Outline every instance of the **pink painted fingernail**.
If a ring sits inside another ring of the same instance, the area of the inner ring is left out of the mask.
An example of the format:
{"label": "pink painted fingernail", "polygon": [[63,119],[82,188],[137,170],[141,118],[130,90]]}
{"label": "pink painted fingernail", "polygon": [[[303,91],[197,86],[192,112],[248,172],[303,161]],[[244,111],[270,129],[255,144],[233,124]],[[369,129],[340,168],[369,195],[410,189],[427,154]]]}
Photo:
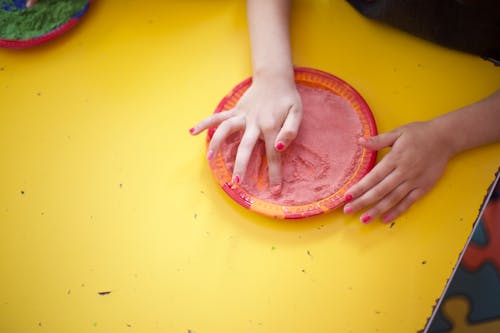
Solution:
{"label": "pink painted fingernail", "polygon": [[345,201],[348,202],[352,201],[353,197],[352,195],[348,194],[345,196]]}
{"label": "pink painted fingernail", "polygon": [[240,181],[240,177],[237,175],[236,174],[233,178],[233,183],[238,184]]}
{"label": "pink painted fingernail", "polygon": [[283,143],[284,142],[279,141],[276,145],[276,149],[279,151],[283,150],[285,146]]}
{"label": "pink painted fingernail", "polygon": [[193,134],[195,132],[195,128],[194,127],[190,129],[189,132],[191,134]]}
{"label": "pink painted fingernail", "polygon": [[365,215],[361,217],[361,221],[366,224],[371,221],[372,217],[371,219],[371,216],[367,215]]}
{"label": "pink painted fingernail", "polygon": [[390,216],[388,215],[387,215],[382,218],[383,222],[387,223],[391,221],[392,220]]}
{"label": "pink painted fingernail", "polygon": [[352,206],[348,205],[345,205],[344,208],[344,212],[345,214],[349,214],[353,212],[353,210]]}
{"label": "pink painted fingernail", "polygon": [[207,157],[206,155],[207,160],[211,160],[213,157],[213,151],[211,150],[210,149],[207,153]]}

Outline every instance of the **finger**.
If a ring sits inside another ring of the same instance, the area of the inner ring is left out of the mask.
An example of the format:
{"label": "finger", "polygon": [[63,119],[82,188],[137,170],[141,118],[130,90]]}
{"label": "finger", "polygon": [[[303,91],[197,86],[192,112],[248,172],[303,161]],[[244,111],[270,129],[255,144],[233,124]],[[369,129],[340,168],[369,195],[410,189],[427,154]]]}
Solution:
{"label": "finger", "polygon": [[258,139],[260,134],[258,129],[253,127],[247,127],[244,133],[240,143],[238,149],[235,161],[232,180],[235,183],[240,183],[243,179],[245,175],[247,167],[251,154]]}
{"label": "finger", "polygon": [[403,179],[395,172],[391,172],[388,176],[384,178],[378,183],[377,183],[367,191],[358,198],[344,206],[344,213],[350,213],[355,212],[373,204],[385,197],[389,193],[399,186],[402,182]]}
{"label": "finger", "polygon": [[384,148],[392,146],[401,134],[401,133],[398,129],[392,131],[375,136],[369,137],[363,137],[359,138],[358,142],[364,147],[370,150],[374,150],[378,151]]}
{"label": "finger", "polygon": [[401,184],[389,193],[381,200],[363,214],[359,219],[364,223],[369,223],[373,219],[394,207],[406,196],[411,192],[411,188],[409,186],[407,182]]}
{"label": "finger", "polygon": [[207,152],[207,159],[212,159],[216,155],[219,150],[222,143],[226,137],[235,132],[244,128],[245,123],[243,117],[233,117],[221,123],[215,132],[211,139]]}
{"label": "finger", "polygon": [[189,130],[190,134],[195,135],[196,135],[202,132],[203,130],[215,127],[219,125],[219,124],[233,116],[234,116],[235,111],[234,113],[234,109],[226,111],[220,112],[219,112],[208,117],[207,117],[201,121]]}
{"label": "finger", "polygon": [[303,111],[301,106],[293,105],[290,109],[286,118],[279,132],[274,141],[274,145],[275,149],[279,151],[283,150],[290,145],[292,141],[296,138],[301,123]]}
{"label": "finger", "polygon": [[37,1],[35,0],[27,0],[26,4],[26,8],[30,8],[34,6],[35,5]]}
{"label": "finger", "polygon": [[394,207],[385,214],[382,219],[385,223],[392,221],[398,217],[403,213],[409,209],[412,204],[413,204],[424,195],[425,192],[420,189],[414,189],[402,200]]}
{"label": "finger", "polygon": [[355,197],[356,199],[379,183],[390,174],[394,171],[395,167],[392,163],[388,162],[390,153],[388,153],[381,162],[376,165],[373,169],[356,184],[349,189],[347,191],[345,195],[345,201],[348,202],[352,201]]}
{"label": "finger", "polygon": [[272,136],[266,137],[265,143],[266,153],[268,165],[269,181],[269,188],[272,194],[276,195],[280,194],[282,181],[281,174],[281,154],[275,149],[274,142],[277,140]]}

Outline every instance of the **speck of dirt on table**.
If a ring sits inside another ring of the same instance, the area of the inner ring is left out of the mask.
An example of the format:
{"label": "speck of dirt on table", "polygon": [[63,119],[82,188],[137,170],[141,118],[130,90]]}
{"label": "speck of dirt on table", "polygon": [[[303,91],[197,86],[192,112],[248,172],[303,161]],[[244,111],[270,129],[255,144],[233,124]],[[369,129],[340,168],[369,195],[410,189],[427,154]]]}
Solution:
{"label": "speck of dirt on table", "polygon": [[393,228],[395,224],[395,222],[393,222],[390,224],[390,228]]}
{"label": "speck of dirt on table", "polygon": [[45,212],[44,212],[39,213],[43,216],[44,214],[45,216]]}
{"label": "speck of dirt on table", "polygon": [[302,274],[303,273],[306,273],[306,270],[305,269],[301,269]]}
{"label": "speck of dirt on table", "polygon": [[6,69],[4,67],[0,67],[0,71],[4,71]]}
{"label": "speck of dirt on table", "polygon": [[312,256],[309,250],[307,250],[307,255],[311,257],[312,257]]}
{"label": "speck of dirt on table", "polygon": [[194,213],[193,218],[194,216],[195,221],[196,220],[198,215],[196,214],[198,213]]}
{"label": "speck of dirt on table", "polygon": [[425,260],[423,262],[422,260],[422,265],[424,265],[428,262]]}
{"label": "speck of dirt on table", "polygon": [[24,195],[25,193],[24,189],[23,191],[22,189],[20,192],[21,195]]}
{"label": "speck of dirt on table", "polygon": [[40,322],[38,322],[38,326],[41,327],[42,327],[42,323]]}
{"label": "speck of dirt on table", "polygon": [[43,94],[41,92],[36,92],[38,93],[35,95],[40,96]]}
{"label": "speck of dirt on table", "polygon": [[195,333],[193,330],[189,329],[188,328],[187,333]]}
{"label": "speck of dirt on table", "polygon": [[122,182],[121,184],[120,182],[119,187],[122,188],[123,186]]}
{"label": "speck of dirt on table", "polygon": [[126,326],[130,328],[131,326],[132,328],[132,325],[127,323]]}
{"label": "speck of dirt on table", "polygon": [[85,287],[85,284],[83,283],[82,282],[81,287]]}
{"label": "speck of dirt on table", "polygon": [[277,247],[273,246],[272,245],[271,250],[275,251],[273,250],[276,250],[276,248]]}
{"label": "speck of dirt on table", "polygon": [[70,295],[71,294],[71,290],[70,288],[67,292],[67,295]]}
{"label": "speck of dirt on table", "polygon": [[103,296],[104,296],[108,295],[112,293],[111,291],[101,291],[103,292],[98,292],[98,295]]}

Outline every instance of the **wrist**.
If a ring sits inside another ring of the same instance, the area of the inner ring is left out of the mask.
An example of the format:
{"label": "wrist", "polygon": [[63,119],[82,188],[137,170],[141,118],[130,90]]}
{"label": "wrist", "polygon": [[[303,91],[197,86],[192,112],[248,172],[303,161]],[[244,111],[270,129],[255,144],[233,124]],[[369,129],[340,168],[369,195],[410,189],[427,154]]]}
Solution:
{"label": "wrist", "polygon": [[463,150],[461,143],[460,137],[453,128],[452,123],[451,125],[448,118],[439,117],[428,121],[428,122],[433,134],[434,134],[438,143],[443,147],[443,152],[448,156],[446,157],[451,158],[459,153]]}
{"label": "wrist", "polygon": [[295,86],[294,74],[294,70],[292,65],[289,66],[279,66],[259,67],[255,67],[253,73],[253,81],[257,83],[269,83],[281,85],[291,85]]}

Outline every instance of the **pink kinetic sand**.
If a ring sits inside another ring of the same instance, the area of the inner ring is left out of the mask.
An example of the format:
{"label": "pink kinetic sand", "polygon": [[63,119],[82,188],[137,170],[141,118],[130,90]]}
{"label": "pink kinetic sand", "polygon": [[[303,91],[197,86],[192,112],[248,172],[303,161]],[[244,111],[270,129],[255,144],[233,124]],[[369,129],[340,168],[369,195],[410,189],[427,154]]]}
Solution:
{"label": "pink kinetic sand", "polygon": [[[302,98],[304,114],[299,134],[292,145],[282,153],[282,177],[283,181],[281,195],[272,195],[268,188],[268,172],[263,141],[258,142],[252,154],[244,180],[240,186],[250,194],[267,202],[282,205],[292,206],[306,204],[320,200],[336,192],[343,183],[352,175],[361,155],[362,149],[357,143],[357,139],[362,135],[362,121],[347,100],[327,90],[309,87],[298,83],[297,88]],[[237,148],[241,138],[241,133],[236,133],[229,137],[221,148],[222,155],[227,168],[232,174]]]}

